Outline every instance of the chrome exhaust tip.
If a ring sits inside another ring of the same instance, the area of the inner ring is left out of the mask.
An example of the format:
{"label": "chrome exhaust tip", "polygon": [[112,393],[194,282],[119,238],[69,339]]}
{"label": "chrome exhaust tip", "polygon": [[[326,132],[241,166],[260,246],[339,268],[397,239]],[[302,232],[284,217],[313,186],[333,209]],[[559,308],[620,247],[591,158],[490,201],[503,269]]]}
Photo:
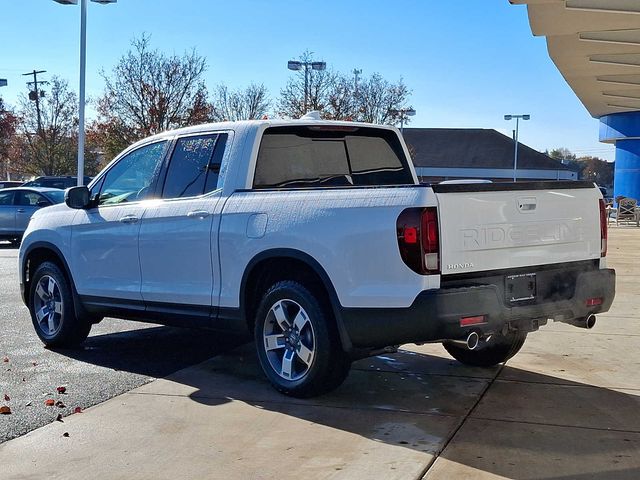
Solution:
{"label": "chrome exhaust tip", "polygon": [[478,348],[481,339],[479,334],[473,330],[465,339],[453,340],[449,340],[449,342],[458,346],[465,348],[469,350],[474,350]]}
{"label": "chrome exhaust tip", "polygon": [[590,314],[585,318],[584,323],[584,327],[587,329],[591,329],[595,326],[596,322],[596,315],[594,314]]}
{"label": "chrome exhaust tip", "polygon": [[466,341],[466,345],[468,349],[472,351],[476,349],[478,347],[480,340],[480,338],[477,332],[471,332],[467,338]]}

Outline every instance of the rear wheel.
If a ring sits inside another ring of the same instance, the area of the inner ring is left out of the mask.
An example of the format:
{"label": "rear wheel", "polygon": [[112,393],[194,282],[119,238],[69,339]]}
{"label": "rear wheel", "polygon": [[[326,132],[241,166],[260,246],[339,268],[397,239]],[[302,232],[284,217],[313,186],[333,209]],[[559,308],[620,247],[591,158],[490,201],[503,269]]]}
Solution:
{"label": "rear wheel", "polygon": [[506,361],[513,357],[522,347],[526,339],[527,333],[516,331],[510,332],[506,335],[498,334],[492,335],[490,339],[485,342],[481,342],[477,349],[471,350],[449,342],[443,342],[444,347],[448,353],[461,363],[472,366],[486,367],[490,367]]}
{"label": "rear wheel", "polygon": [[45,345],[53,347],[70,347],[80,345],[87,337],[91,328],[91,323],[83,318],[78,318],[75,311],[71,286],[63,273],[57,265],[51,262],[43,262],[36,270],[32,278],[29,299],[29,307],[33,324],[37,334]]}
{"label": "rear wheel", "polygon": [[282,393],[297,397],[309,397],[325,393],[338,387],[347,376],[351,363],[341,347],[333,319],[327,306],[305,286],[295,281],[281,281],[274,284],[265,294],[258,309],[255,321],[255,338],[258,355],[263,371],[274,387]]}

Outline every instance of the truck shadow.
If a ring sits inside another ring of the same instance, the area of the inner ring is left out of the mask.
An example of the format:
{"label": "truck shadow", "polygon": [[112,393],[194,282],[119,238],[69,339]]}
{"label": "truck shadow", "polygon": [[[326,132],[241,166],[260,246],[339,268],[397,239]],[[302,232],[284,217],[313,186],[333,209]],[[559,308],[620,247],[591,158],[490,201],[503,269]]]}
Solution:
{"label": "truck shadow", "polygon": [[[80,361],[156,377],[167,376],[172,395],[178,394],[213,408],[233,401],[357,435],[370,440],[425,453],[425,465],[429,455],[438,455],[434,473],[444,464],[452,464],[466,474],[481,471],[513,479],[543,478],[548,479],[640,479],[640,396],[506,366],[488,370],[465,367],[443,356],[402,351],[396,354],[357,361],[345,383],[335,392],[314,399],[297,399],[286,397],[274,391],[263,376],[252,345],[244,340],[208,332],[160,327],[90,337],[84,349],[59,352]],[[451,475],[445,470],[440,475]]]}

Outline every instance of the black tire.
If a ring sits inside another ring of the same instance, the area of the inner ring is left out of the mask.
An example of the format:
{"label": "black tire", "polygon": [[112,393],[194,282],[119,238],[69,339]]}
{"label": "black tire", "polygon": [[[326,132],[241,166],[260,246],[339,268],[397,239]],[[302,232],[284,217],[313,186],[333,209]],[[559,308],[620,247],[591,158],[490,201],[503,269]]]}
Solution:
{"label": "black tire", "polygon": [[514,356],[522,347],[527,337],[527,333],[515,331],[516,332],[510,332],[506,335],[498,334],[492,335],[488,342],[483,342],[474,350],[470,350],[464,347],[448,342],[443,342],[444,347],[450,355],[460,362],[467,365],[482,367],[491,367],[508,360]]}
{"label": "black tire", "polygon": [[334,320],[329,307],[301,283],[286,280],[278,282],[271,286],[264,295],[257,310],[255,321],[255,338],[258,357],[263,371],[275,389],[287,395],[300,398],[306,398],[323,394],[335,389],[343,382],[348,374],[351,363],[341,346]]}
{"label": "black tire", "polygon": [[73,299],[73,291],[65,275],[57,265],[51,262],[43,262],[35,271],[30,282],[29,308],[33,324],[37,334],[43,343],[49,347],[75,347],[82,343],[88,336],[92,325],[89,321],[76,315]]}

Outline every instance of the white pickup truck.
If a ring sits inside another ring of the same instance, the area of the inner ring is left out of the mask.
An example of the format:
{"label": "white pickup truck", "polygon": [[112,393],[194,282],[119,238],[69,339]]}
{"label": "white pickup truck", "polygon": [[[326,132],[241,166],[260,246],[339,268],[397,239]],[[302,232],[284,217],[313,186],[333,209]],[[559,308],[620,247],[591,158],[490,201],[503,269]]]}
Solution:
{"label": "white pickup truck", "polygon": [[615,272],[606,268],[607,224],[600,190],[587,182],[419,184],[405,144],[395,127],[305,119],[210,124],[168,132],[143,140],[124,151],[87,186],[66,190],[66,203],[36,212],[25,233],[19,255],[20,285],[37,333],[47,346],[70,346],[84,341],[94,323],[109,317],[254,334],[261,368],[277,390],[294,396],[311,396],[334,389],[345,379],[353,359],[395,349],[402,343],[440,342],[460,362],[487,367],[507,360],[520,349],[527,335],[551,320],[592,328],[596,313],[609,310],[614,297]]}

